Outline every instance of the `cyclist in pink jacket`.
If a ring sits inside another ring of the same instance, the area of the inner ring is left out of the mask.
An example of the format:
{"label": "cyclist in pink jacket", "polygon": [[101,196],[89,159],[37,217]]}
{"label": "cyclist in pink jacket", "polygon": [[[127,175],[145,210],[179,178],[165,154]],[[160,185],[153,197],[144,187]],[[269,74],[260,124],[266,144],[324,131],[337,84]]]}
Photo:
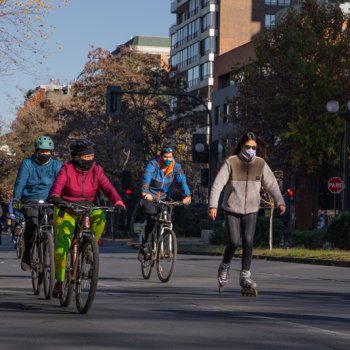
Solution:
{"label": "cyclist in pink jacket", "polygon": [[[80,139],[72,142],[70,148],[72,160],[63,165],[51,189],[50,197],[53,203],[57,205],[69,202],[77,202],[81,204],[86,204],[95,202],[98,189],[101,189],[114,206],[126,207],[117,191],[110,182],[104,172],[102,167],[96,163],[94,159],[95,151],[95,144],[85,139]],[[75,217],[72,213],[55,206],[54,210],[55,244],[55,260],[56,282],[53,292],[53,296],[57,298],[62,295],[62,284],[65,272],[67,253],[71,244],[71,240],[74,233]],[[92,211],[90,218],[91,222],[91,227],[97,240],[100,238],[104,230],[106,222],[105,213],[99,209]]]}

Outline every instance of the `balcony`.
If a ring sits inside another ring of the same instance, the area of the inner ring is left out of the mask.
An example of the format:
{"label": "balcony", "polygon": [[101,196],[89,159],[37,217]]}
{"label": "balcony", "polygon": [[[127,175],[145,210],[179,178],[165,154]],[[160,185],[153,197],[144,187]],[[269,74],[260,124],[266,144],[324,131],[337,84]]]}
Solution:
{"label": "balcony", "polygon": [[173,0],[171,3],[171,13],[175,13],[178,7],[182,5],[188,1],[189,0]]}

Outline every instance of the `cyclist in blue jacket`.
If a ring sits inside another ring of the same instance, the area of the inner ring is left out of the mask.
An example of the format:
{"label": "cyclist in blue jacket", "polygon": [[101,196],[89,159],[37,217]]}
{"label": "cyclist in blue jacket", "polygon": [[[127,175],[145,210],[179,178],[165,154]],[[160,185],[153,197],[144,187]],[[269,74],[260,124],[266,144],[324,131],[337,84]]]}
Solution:
{"label": "cyclist in blue jacket", "polygon": [[21,268],[25,271],[30,270],[30,253],[33,241],[33,234],[35,229],[38,225],[38,220],[39,208],[34,205],[41,200],[47,201],[51,187],[61,168],[62,164],[59,160],[52,158],[52,154],[54,149],[54,144],[52,140],[49,136],[39,136],[34,143],[35,148],[35,152],[30,158],[26,158],[21,164],[17,176],[14,187],[13,196],[13,208],[17,210],[21,209],[21,203],[30,204],[31,207],[22,208],[26,223],[26,228],[24,233],[25,249],[22,257]]}
{"label": "cyclist in blue jacket", "polygon": [[147,221],[145,229],[145,235],[141,244],[139,258],[142,262],[143,255],[148,253],[146,243],[149,235],[152,231],[155,223],[155,221],[151,216],[157,213],[157,207],[153,204],[153,200],[165,200],[166,198],[170,198],[176,184],[180,185],[184,197],[182,201],[186,205],[190,204],[191,200],[191,193],[187,183],[185,175],[180,164],[175,161],[173,154],[173,148],[169,147],[164,147],[161,151],[160,157],[152,160],[146,166],[142,182],[142,197],[140,205],[147,218]]}

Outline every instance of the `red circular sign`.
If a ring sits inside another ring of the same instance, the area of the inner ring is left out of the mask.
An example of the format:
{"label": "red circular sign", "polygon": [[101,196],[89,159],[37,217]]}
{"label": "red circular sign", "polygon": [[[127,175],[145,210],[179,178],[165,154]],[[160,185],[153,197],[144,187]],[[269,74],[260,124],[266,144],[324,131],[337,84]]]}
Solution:
{"label": "red circular sign", "polygon": [[331,193],[336,194],[342,192],[344,188],[344,183],[342,179],[338,177],[333,177],[328,180],[328,189]]}

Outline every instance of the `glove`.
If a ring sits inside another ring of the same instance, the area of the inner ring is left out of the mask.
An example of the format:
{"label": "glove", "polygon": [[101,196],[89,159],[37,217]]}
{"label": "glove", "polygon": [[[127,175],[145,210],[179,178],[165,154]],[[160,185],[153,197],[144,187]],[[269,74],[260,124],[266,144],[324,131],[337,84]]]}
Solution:
{"label": "glove", "polygon": [[20,210],[22,206],[20,200],[17,199],[13,199],[12,207],[16,210]]}
{"label": "glove", "polygon": [[120,207],[124,209],[126,209],[126,207],[123,201],[121,200],[119,200],[115,202],[114,205],[116,207]]}
{"label": "glove", "polygon": [[68,203],[60,197],[58,196],[53,196],[50,198],[50,202],[55,205],[65,205]]}

